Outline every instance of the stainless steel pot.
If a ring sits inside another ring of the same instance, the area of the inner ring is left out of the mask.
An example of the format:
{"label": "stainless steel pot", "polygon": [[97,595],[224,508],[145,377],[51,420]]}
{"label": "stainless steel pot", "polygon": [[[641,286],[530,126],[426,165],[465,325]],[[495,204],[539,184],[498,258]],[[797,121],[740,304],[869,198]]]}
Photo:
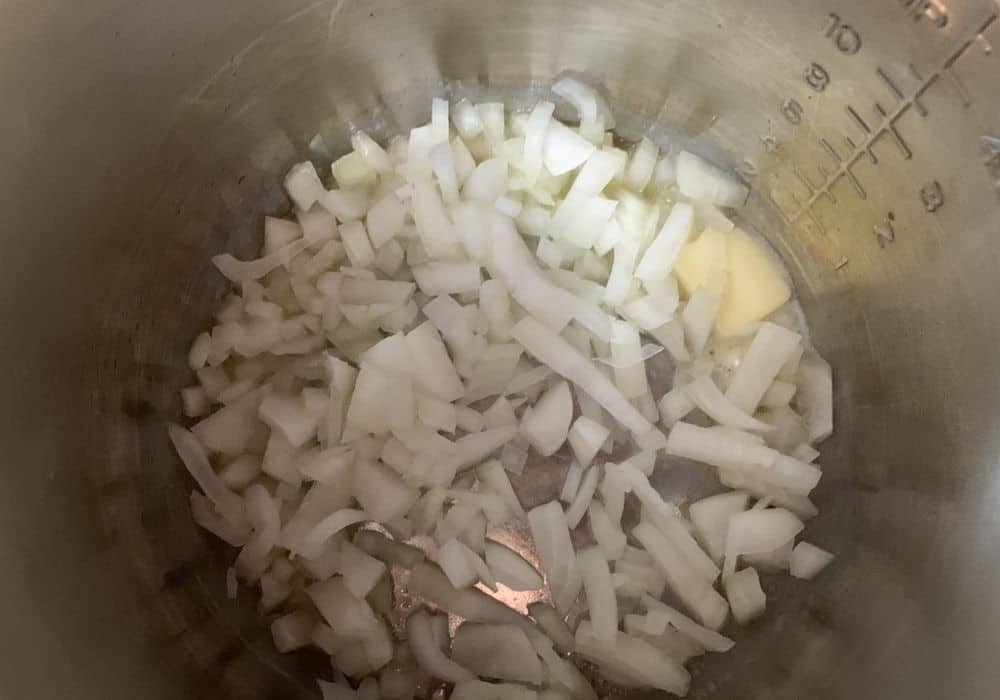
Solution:
{"label": "stainless steel pot", "polygon": [[1000,297],[1000,111],[997,4],[989,0],[904,0],[879,3],[806,0],[624,0],[600,4],[581,0],[245,0],[208,3],[99,0],[87,3],[15,2],[1,6],[0,79],[4,275],[0,284],[0,357],[6,370],[0,413],[7,456],[0,491],[0,617],[8,630],[0,659],[0,695],[12,698],[314,698],[309,658],[277,658],[247,602],[226,602],[221,553],[188,521],[186,481],[169,451],[162,423],[178,413],[177,391],[187,380],[184,349],[225,289],[207,259],[222,248],[249,253],[258,245],[260,215],[284,209],[279,177],[319,130],[333,152],[345,147],[348,121],[385,135],[427,118],[428,96],[452,91],[528,98],[554,75],[572,69],[604,85],[622,110],[626,133],[665,136],[658,123],[743,173],[754,189],[747,218],[769,236],[791,267],[818,346],[836,369],[838,432],[824,453],[828,472],[812,537],[839,553],[838,564],[812,586],[788,586],[772,598],[772,615],[744,633],[736,651],[698,667],[693,698],[995,698],[999,687],[1000,606],[994,605],[999,570],[1000,373],[992,363],[1000,342],[997,302]]}

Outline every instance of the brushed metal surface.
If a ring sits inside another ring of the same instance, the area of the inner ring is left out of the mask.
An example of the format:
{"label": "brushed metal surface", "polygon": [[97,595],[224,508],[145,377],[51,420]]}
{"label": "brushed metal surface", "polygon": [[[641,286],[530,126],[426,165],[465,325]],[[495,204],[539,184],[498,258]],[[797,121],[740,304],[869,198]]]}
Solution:
{"label": "brushed metal surface", "polygon": [[171,453],[161,424],[179,413],[177,390],[187,382],[186,347],[226,288],[207,260],[222,249],[249,254],[260,244],[260,215],[286,210],[279,178],[319,131],[334,155],[345,148],[352,121],[383,137],[428,117],[429,95],[469,94],[531,100],[555,74],[574,70],[603,85],[624,114],[623,132],[688,143],[745,173],[754,191],[745,217],[770,239],[789,264],[818,347],[836,369],[838,431],[823,453],[827,472],[810,538],[838,553],[838,564],[814,584],[781,583],[766,620],[740,633],[736,651],[697,666],[691,698],[707,699],[994,698],[1000,683],[994,652],[1000,642],[1000,609],[993,604],[997,576],[1000,373],[992,363],[1000,342],[1000,234],[997,224],[1000,137],[996,5],[993,1],[913,2],[660,0],[471,2],[456,0],[222,0],[212,3],[99,0],[73,5],[39,0],[0,5],[5,34],[0,50],[0,141],[5,275],[0,282],[0,357],[6,370],[0,413],[6,456],[0,491],[0,612],[8,630],[0,657],[0,696],[15,698],[316,698],[309,674],[325,662],[308,656],[278,657],[255,621],[252,600],[225,600],[225,553],[190,524],[186,501],[189,484]]}

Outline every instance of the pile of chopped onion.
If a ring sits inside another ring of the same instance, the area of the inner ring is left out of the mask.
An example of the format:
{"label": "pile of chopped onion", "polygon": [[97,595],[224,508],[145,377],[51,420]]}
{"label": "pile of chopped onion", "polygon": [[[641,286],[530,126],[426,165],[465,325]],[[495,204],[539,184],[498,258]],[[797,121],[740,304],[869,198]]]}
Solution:
{"label": "pile of chopped onion", "polygon": [[[731,616],[742,625],[764,613],[766,602],[757,571],[813,578],[833,555],[797,538],[816,509],[808,496],[821,477],[815,445],[833,431],[831,368],[807,344],[781,267],[761,242],[734,225],[720,208],[740,207],[749,193],[741,182],[691,152],[669,153],[645,138],[629,153],[612,145],[612,112],[597,91],[566,77],[551,89],[577,111],[578,127],[556,121],[553,101],[513,115],[499,103],[433,100],[430,122],[382,146],[362,131],[353,135],[354,150],[332,163],[332,190],[310,161],[293,166],[284,182],[295,214],[265,220],[262,258],[245,262],[223,253],[212,260],[235,287],[188,355],[198,382],[181,392],[189,429],[170,424],[169,437],[200,489],[190,495],[196,523],[239,550],[226,581],[234,598],[239,580],[256,590],[280,652],[314,646],[331,656],[334,682],[319,682],[325,699],[411,700],[443,681],[454,685],[452,699],[597,697],[571,659],[589,659],[611,682],[686,694],[688,659],[733,646],[719,631]],[[696,460],[717,474],[721,492],[688,505],[666,502],[649,478],[672,457]],[[507,475],[523,472],[530,454],[547,457],[560,452],[574,458],[558,498],[526,511]],[[386,619],[394,604],[393,577],[403,574],[410,595],[423,602],[397,639]],[[522,519],[534,540],[534,550],[517,551],[485,534]],[[664,350],[675,368],[673,388],[654,396],[647,363]],[[500,601],[502,590],[541,592],[525,614]],[[623,508],[633,499],[642,515],[634,528],[623,525]],[[571,625],[566,615],[582,595],[587,619]],[[450,635],[448,613],[463,621]]]}

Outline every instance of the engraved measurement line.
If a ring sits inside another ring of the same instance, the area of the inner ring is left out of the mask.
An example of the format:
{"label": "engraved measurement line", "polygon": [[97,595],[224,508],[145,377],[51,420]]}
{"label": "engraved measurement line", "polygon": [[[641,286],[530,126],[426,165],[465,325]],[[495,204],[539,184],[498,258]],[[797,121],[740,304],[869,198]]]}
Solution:
{"label": "engraved measurement line", "polygon": [[[830,190],[834,182],[843,176],[849,179],[860,197],[866,198],[866,193],[851,170],[860,158],[867,154],[874,165],[878,160],[872,149],[875,142],[884,134],[888,134],[907,159],[912,158],[912,152],[895,127],[895,123],[912,106],[922,118],[929,114],[919,98],[943,75],[948,76],[955,84],[964,105],[969,97],[967,92],[950,70],[955,63],[982,35],[999,17],[995,13],[986,19],[975,32],[952,52],[929,77],[923,78],[913,65],[909,65],[910,73],[921,82],[909,99],[880,67],[875,73],[899,101],[890,113],[876,102],[875,107],[881,119],[873,130],[851,105],[846,106],[846,112],[865,134],[860,143],[855,145],[849,138],[844,138],[853,151],[847,156],[842,158],[823,138],[820,143],[838,166],[831,174],[820,168],[823,181],[817,185],[809,181],[796,167],[792,171],[810,194],[804,203],[792,195],[792,200],[798,205],[798,209],[787,215],[771,193],[769,197],[788,222],[793,222],[806,215],[822,233],[824,229],[812,211],[812,206],[822,197],[835,201]],[[891,224],[882,227],[877,233],[880,245],[894,240]]]}

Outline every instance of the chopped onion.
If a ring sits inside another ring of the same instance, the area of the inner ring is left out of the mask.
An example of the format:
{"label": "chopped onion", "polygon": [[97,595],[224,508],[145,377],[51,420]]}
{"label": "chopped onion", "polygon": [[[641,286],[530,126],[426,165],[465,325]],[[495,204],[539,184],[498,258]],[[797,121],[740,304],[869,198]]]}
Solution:
{"label": "chopped onion", "polygon": [[682,151],[676,158],[676,176],[678,186],[683,194],[691,198],[726,207],[736,207],[744,204],[749,192],[747,187],[715,166],[687,151]]}
{"label": "chopped onion", "polygon": [[232,523],[240,523],[244,518],[244,505],[242,499],[227,488],[212,468],[200,443],[194,434],[175,424],[168,424],[168,433],[174,447],[191,476],[197,481],[203,492],[214,504],[220,515]]}
{"label": "chopped onion", "polygon": [[580,131],[582,136],[591,142],[596,143],[602,142],[605,130],[613,128],[615,124],[611,111],[604,99],[593,89],[574,78],[564,77],[552,84],[552,90],[555,94],[571,103],[576,110],[580,123]]}
{"label": "chopped onion", "polygon": [[420,667],[436,677],[448,682],[457,683],[475,679],[475,675],[450,659],[442,652],[435,639],[432,629],[430,616],[423,610],[419,610],[409,616],[406,623],[408,642],[413,655]]}
{"label": "chopped onion", "polygon": [[590,621],[584,621],[578,626],[575,637],[577,652],[601,666],[602,670],[635,682],[641,685],[647,685],[681,696],[686,695],[690,680],[690,676],[680,663],[670,658],[645,641],[618,631],[612,642],[603,641],[596,636]]}
{"label": "chopped onion", "polygon": [[618,623],[618,610],[607,561],[600,547],[591,547],[577,553],[577,564],[581,575],[590,613],[590,618],[595,638],[603,644],[613,644],[616,638]]}
{"label": "chopped onion", "polygon": [[542,578],[531,564],[515,551],[498,542],[491,540],[487,540],[485,546],[485,558],[486,564],[498,581],[513,590],[518,591],[538,590],[543,584]]}
{"label": "chopped onion", "polygon": [[765,322],[761,326],[738,368],[733,374],[726,392],[726,398],[747,414],[753,413],[783,366],[798,348],[802,340],[802,336],[773,323]]}
{"label": "chopped onion", "polygon": [[608,437],[610,432],[606,427],[582,414],[573,424],[569,432],[568,437],[573,452],[580,467],[586,467],[590,465],[597,453]]}
{"label": "chopped onion", "polygon": [[340,571],[344,577],[345,585],[352,595],[358,598],[365,598],[382,578],[386,575],[387,569],[384,563],[348,542],[343,542],[340,547]]}
{"label": "chopped onion", "polygon": [[711,377],[705,376],[698,378],[684,386],[683,390],[688,395],[698,408],[718,423],[740,429],[767,431],[773,429],[770,425],[754,418],[730,401],[717,387]]}
{"label": "chopped onion", "polygon": [[734,617],[739,624],[744,625],[753,619],[760,616],[764,613],[766,605],[766,597],[760,585],[759,577],[755,569],[747,568],[727,576],[724,581],[727,596]]}
{"label": "chopped onion", "polygon": [[562,609],[558,603],[567,597],[566,592],[572,589],[574,579],[578,576],[576,569],[576,557],[571,541],[565,516],[562,509],[557,501],[552,501],[528,511],[528,521],[538,552],[541,567],[547,576],[548,582],[558,609]]}
{"label": "chopped onion", "polygon": [[804,527],[803,522],[792,513],[782,508],[761,509],[735,513],[730,516],[725,551],[728,566],[735,566],[735,558],[740,555],[749,554],[762,554],[774,551],[791,541]]}
{"label": "chopped onion", "polygon": [[483,624],[465,621],[455,631],[453,646],[453,659],[462,666],[469,669],[478,675],[501,680],[521,682],[538,685],[543,681],[541,663],[524,631],[520,626]]}
{"label": "chopped onion", "polygon": [[428,563],[421,563],[414,567],[407,584],[411,595],[425,600],[444,610],[471,621],[499,624],[508,624],[521,625],[527,623],[518,613],[497,600],[474,588],[460,590],[451,585],[444,573],[435,565]]}
{"label": "chopped onion", "polygon": [[601,474],[600,468],[596,465],[589,468],[582,477],[579,487],[571,503],[565,512],[566,523],[570,529],[575,529],[586,513],[596,490]]}
{"label": "chopped onion", "polygon": [[612,561],[619,559],[625,550],[626,542],[626,537],[621,528],[620,523],[613,520],[599,501],[591,500],[588,511],[590,527],[595,540],[601,548],[607,560]]}
{"label": "chopped onion", "polygon": [[538,693],[531,689],[519,685],[508,683],[491,683],[475,680],[458,683],[450,695],[450,700],[497,700],[501,698],[505,700],[539,700]]}
{"label": "chopped onion", "polygon": [[521,422],[520,432],[541,456],[549,456],[555,453],[567,439],[573,412],[572,396],[568,384],[563,381],[557,383],[544,393],[534,406],[526,410]]}
{"label": "chopped onion", "polygon": [[562,175],[575,169],[584,163],[596,150],[592,143],[558,121],[552,121],[546,133],[543,149],[545,167],[553,175]]}
{"label": "chopped onion", "polygon": [[662,602],[645,594],[642,598],[642,603],[646,610],[650,611],[655,610],[662,611],[667,615],[670,625],[708,650],[723,653],[731,649],[734,644],[732,640],[715,631],[703,626]]}
{"label": "chopped onion", "polygon": [[655,428],[636,410],[605,375],[563,339],[531,317],[526,317],[515,325],[512,331],[513,337],[524,346],[527,351],[554,371],[575,384],[597,401],[614,417],[634,433],[643,434]]}
{"label": "chopped onion", "polygon": [[477,478],[501,498],[502,498],[512,513],[524,517],[526,514],[514,490],[502,464],[494,459],[485,462],[476,469]]}
{"label": "chopped onion", "polygon": [[674,205],[660,231],[646,250],[636,268],[635,273],[636,277],[642,280],[661,280],[667,278],[680,251],[689,236],[693,223],[694,212],[690,205],[681,202]]}
{"label": "chopped onion", "polygon": [[789,569],[792,576],[798,578],[808,580],[813,578],[834,560],[834,555],[807,542],[799,542],[792,550]]}
{"label": "chopped onion", "polygon": [[668,584],[677,596],[702,624],[712,629],[718,630],[725,621],[728,613],[728,606],[725,601],[704,578],[699,577],[690,567],[681,551],[664,535],[650,523],[641,523],[633,530],[633,534],[651,556],[666,578]]}
{"label": "chopped onion", "polygon": [[[648,137],[628,152],[615,146],[612,111],[595,89],[564,77],[552,89],[577,109],[579,128],[554,120],[554,104],[542,100],[507,118],[503,104],[433,99],[430,120],[382,147],[363,131],[351,130],[352,151],[334,160],[330,170],[338,189],[327,191],[311,162],[295,164],[284,182],[295,209],[289,220],[265,217],[263,257],[243,262],[223,253],[212,260],[234,287],[185,358],[198,380],[181,393],[186,416],[206,416],[189,431],[170,425],[170,438],[200,488],[190,498],[194,521],[241,551],[227,577],[228,595],[235,595],[233,574],[260,585],[260,611],[282,610],[271,631],[281,652],[313,645],[330,656],[338,683],[320,683],[325,699],[410,700],[435,680],[455,683],[452,700],[598,700],[576,666],[552,647],[595,661],[610,682],[684,693],[690,680],[680,663],[707,651],[727,651],[733,642],[717,633],[731,608],[741,624],[765,611],[757,571],[789,571],[802,578],[814,577],[833,555],[794,539],[817,510],[807,495],[822,477],[814,444],[833,431],[831,368],[804,342],[789,283],[769,251],[719,209],[744,203],[747,187],[691,153],[665,157]],[[722,484],[737,490],[690,504],[690,524],[651,482],[660,452],[713,465]],[[560,497],[526,512],[507,472],[522,474],[530,447],[545,459],[568,443],[574,459],[565,475]],[[400,582],[415,602],[433,605],[460,619],[452,660],[447,617],[418,610],[408,621],[409,645],[395,645],[388,620]],[[539,562],[485,535],[525,517]],[[483,591],[513,589],[551,596],[554,605],[530,604],[534,622]],[[584,588],[591,617],[572,634],[564,619]],[[629,546],[622,524],[628,496],[640,505],[634,536],[645,549]],[[575,552],[572,532],[587,514],[594,545]],[[658,600],[667,587],[698,623]],[[672,371],[674,389],[662,396],[650,392]],[[415,536],[441,566],[406,541]],[[618,463],[594,461],[613,452],[628,458]],[[318,135],[309,147],[330,159]],[[666,348],[673,362],[649,361]],[[714,588],[719,572],[729,603]],[[476,675],[523,684],[481,682]]]}
{"label": "chopped onion", "polygon": [[311,642],[311,634],[316,622],[315,614],[303,611],[297,611],[278,618],[271,624],[271,632],[275,647],[280,653],[287,653],[308,646]]}
{"label": "chopped onion", "polygon": [[725,554],[725,547],[729,529],[729,520],[734,514],[746,511],[749,499],[746,493],[736,491],[711,496],[693,503],[689,507],[689,514],[699,539],[716,563],[721,563]]}

